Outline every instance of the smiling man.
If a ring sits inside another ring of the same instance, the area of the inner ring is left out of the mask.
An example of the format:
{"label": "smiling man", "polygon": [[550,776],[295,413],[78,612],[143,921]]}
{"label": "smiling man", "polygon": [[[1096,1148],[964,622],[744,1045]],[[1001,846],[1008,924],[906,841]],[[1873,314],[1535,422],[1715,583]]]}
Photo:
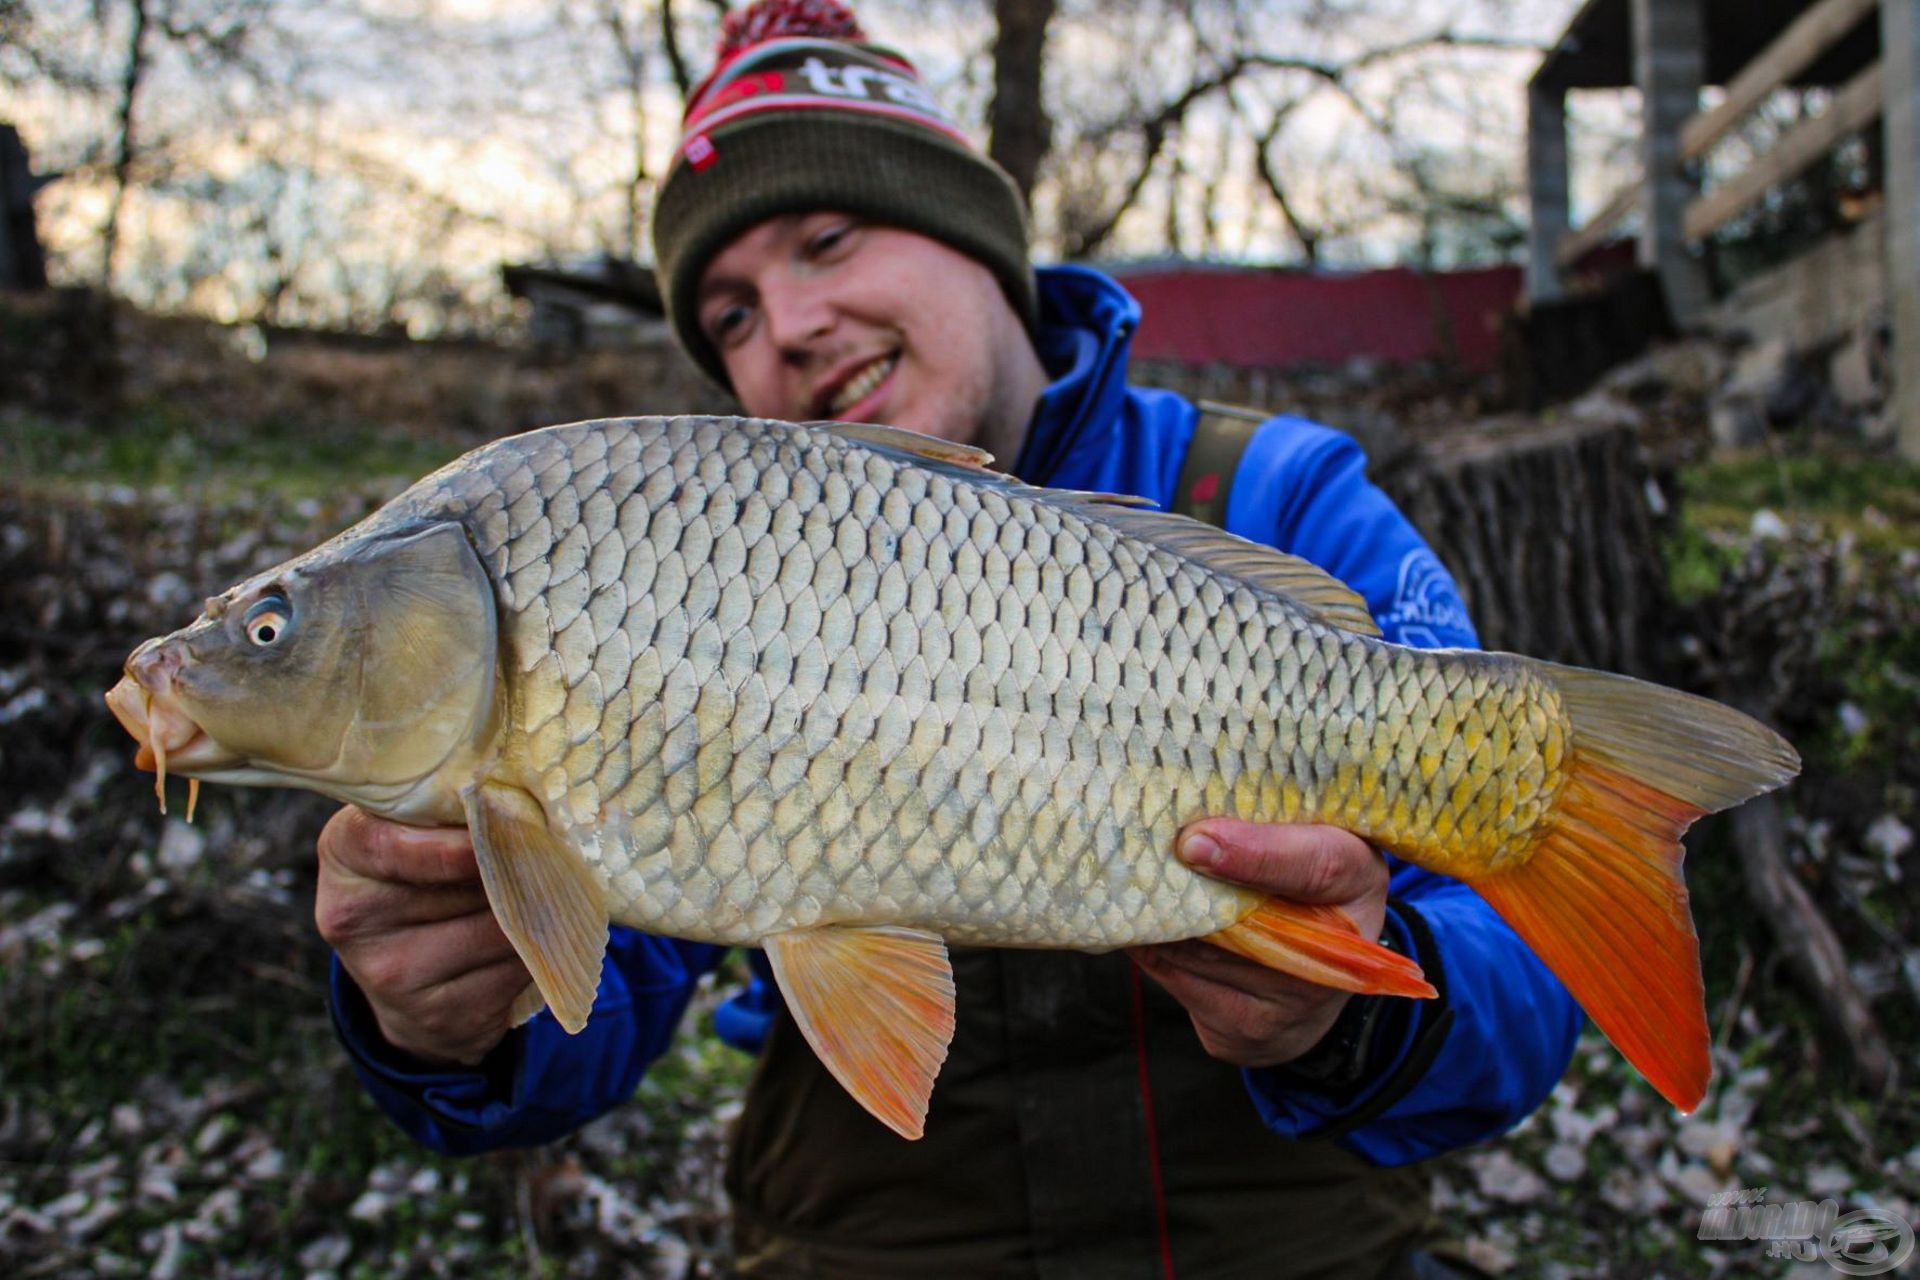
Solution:
{"label": "smiling man", "polygon": [[980,447],[1006,458],[1019,449],[1032,409],[1049,381],[1030,338],[992,274],[982,264],[931,238],[838,211],[779,214],[745,232],[714,256],[700,276],[693,305],[693,325],[700,339],[717,351],[735,395],[764,417],[882,422]]}
{"label": "smiling man", "polygon": [[[1191,942],[1110,956],[955,949],[959,1023],[921,1142],[906,1144],[853,1104],[804,1043],[754,955],[754,985],[717,1012],[719,1034],[761,1055],[727,1171],[742,1275],[1134,1278],[1449,1275],[1422,1250],[1431,1228],[1421,1157],[1496,1134],[1531,1112],[1563,1072],[1580,1022],[1567,994],[1482,900],[1457,882],[1396,862],[1339,829],[1204,820],[1183,831],[1178,857],[1295,901],[1329,903],[1423,965],[1440,998],[1348,997]],[[828,0],[779,0],[729,18],[718,67],[691,97],[684,136],[655,208],[655,248],[671,321],[689,353],[754,415],[880,422],[986,448],[1025,481],[1191,502],[1236,533],[1313,560],[1361,591],[1390,641],[1471,646],[1474,637],[1445,570],[1365,473],[1352,440],[1299,418],[1271,418],[1219,454],[1194,404],[1125,383],[1137,305],[1107,277],[1081,267],[1031,268],[1015,188],[937,109],[904,57],[868,43],[848,13]],[[334,1002],[342,1036],[376,1099],[421,1140],[454,1152],[547,1141],[624,1100],[667,1041],[716,949],[614,929],[593,1018],[571,1038],[545,1013],[513,1029],[509,1010],[529,979],[489,914],[464,831],[409,831],[346,809],[322,836],[318,922],[338,953]]]}

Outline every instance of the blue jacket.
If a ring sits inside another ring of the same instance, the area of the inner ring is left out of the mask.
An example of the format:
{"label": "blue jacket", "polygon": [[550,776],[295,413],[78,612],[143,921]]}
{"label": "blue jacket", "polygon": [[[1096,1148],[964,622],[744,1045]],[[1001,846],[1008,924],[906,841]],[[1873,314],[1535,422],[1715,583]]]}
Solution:
{"label": "blue jacket", "polygon": [[[1291,1085],[1270,1069],[1242,1073],[1260,1116],[1282,1135],[1306,1136],[1334,1125],[1346,1130],[1338,1141],[1379,1164],[1400,1164],[1489,1137],[1517,1123],[1544,1099],[1570,1060],[1582,1016],[1563,988],[1485,902],[1460,882],[1393,860],[1389,925],[1398,946],[1444,974],[1445,1000],[1422,1002],[1394,1025],[1399,1042],[1370,1086],[1336,1099]],[[362,995],[334,961],[333,1002],[338,1031],[373,1097],[404,1130],[438,1150],[461,1153],[550,1141],[629,1098],[647,1066],[666,1049],[699,977],[717,965],[725,949],[654,936],[615,926],[593,1015],[581,1035],[568,1037],[546,1011],[512,1034],[475,1070],[428,1070],[383,1043]],[[1424,647],[1475,647],[1476,639],[1450,576],[1385,495],[1365,478],[1365,457],[1351,437],[1301,419],[1282,416],[1261,425],[1245,452],[1229,495],[1228,529],[1316,562],[1363,594],[1389,640]],[[1177,394],[1126,386],[1128,351],[1140,308],[1116,283],[1091,269],[1041,269],[1040,357],[1052,377],[1015,470],[1026,480],[1063,488],[1137,494],[1170,506],[1198,414]],[[716,1014],[719,1034],[741,1047],[757,1047],[778,1004],[762,954],[755,952],[753,985]]]}

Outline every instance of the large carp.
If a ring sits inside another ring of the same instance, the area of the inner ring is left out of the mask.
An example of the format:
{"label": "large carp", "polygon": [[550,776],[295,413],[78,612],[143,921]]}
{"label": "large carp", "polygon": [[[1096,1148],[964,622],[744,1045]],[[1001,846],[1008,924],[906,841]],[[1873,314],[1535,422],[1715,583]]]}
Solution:
{"label": "large carp", "polygon": [[211,781],[304,787],[405,822],[468,824],[491,907],[533,977],[524,1012],[545,1003],[571,1032],[590,1014],[610,921],[684,938],[764,947],[798,1026],[837,1078],[885,1124],[916,1137],[954,1024],[947,942],[1096,950],[1198,937],[1282,971],[1356,991],[1432,995],[1414,963],[1377,946],[1336,909],[1289,904],[1188,870],[1170,852],[1182,825],[1209,815],[1341,825],[1412,862],[1470,882],[1524,937],[1625,1055],[1678,1107],[1697,1105],[1710,1075],[1703,992],[1678,838],[1695,818],[1787,782],[1799,768],[1791,747],[1767,728],[1717,703],[1629,679],[1496,653],[1416,650],[1383,642],[1359,597],[1309,563],[1125,499],[1033,488],[985,469],[980,452],[889,428],[708,418],[637,418],[559,426],[493,443],[449,464],[324,545],[214,597],[192,626],[139,647],[107,701],[140,743],[139,764]]}

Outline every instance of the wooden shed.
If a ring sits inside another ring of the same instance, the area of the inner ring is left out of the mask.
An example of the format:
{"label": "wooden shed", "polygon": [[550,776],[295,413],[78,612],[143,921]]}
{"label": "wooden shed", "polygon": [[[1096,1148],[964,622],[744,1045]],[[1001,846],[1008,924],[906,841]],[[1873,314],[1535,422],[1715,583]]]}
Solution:
{"label": "wooden shed", "polygon": [[[1901,453],[1920,460],[1920,0],[1586,0],[1529,84],[1528,182],[1532,208],[1526,290],[1531,301],[1552,301],[1563,293],[1566,268],[1638,213],[1638,261],[1657,275],[1670,312],[1683,325],[1698,319],[1712,302],[1698,249],[1708,237],[1861,131],[1878,128],[1883,167],[1884,286],[1891,329],[1891,392]],[[1637,88],[1641,101],[1640,172],[1582,227],[1570,225],[1566,101],[1569,91]],[[1828,89],[1825,109],[1788,130],[1746,167],[1702,191],[1698,176],[1703,160],[1773,92],[1783,87]],[[1721,86],[1718,103],[1702,111],[1702,89]]]}

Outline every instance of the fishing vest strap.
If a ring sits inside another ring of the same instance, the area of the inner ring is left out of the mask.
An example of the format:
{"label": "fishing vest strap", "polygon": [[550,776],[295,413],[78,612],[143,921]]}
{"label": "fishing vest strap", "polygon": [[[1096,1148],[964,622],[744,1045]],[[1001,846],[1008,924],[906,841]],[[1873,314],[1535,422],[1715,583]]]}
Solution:
{"label": "fishing vest strap", "polygon": [[1225,528],[1229,497],[1241,458],[1258,427],[1270,416],[1254,409],[1202,400],[1198,402],[1199,416],[1170,510],[1174,513],[1188,516],[1219,528]]}

